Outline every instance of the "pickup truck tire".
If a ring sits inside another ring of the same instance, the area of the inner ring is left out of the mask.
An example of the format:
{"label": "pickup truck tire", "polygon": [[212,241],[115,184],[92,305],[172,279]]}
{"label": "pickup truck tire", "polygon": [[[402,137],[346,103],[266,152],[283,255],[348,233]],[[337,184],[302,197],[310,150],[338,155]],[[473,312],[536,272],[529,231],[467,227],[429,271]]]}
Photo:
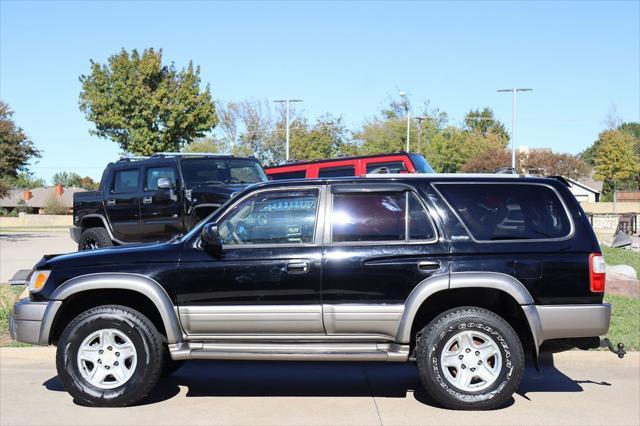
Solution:
{"label": "pickup truck tire", "polygon": [[95,227],[86,229],[82,233],[78,245],[78,251],[90,250],[98,248],[113,246],[113,243],[106,229],[101,227]]}
{"label": "pickup truck tire", "polygon": [[141,313],[128,307],[116,305],[106,305],[90,309],[77,316],[64,330],[58,344],[56,359],[58,376],[64,387],[72,396],[77,403],[88,406],[113,407],[131,406],[147,396],[159,380],[163,364],[163,345],[161,336],[151,322]]}
{"label": "pickup truck tire", "polygon": [[481,308],[468,306],[451,309],[438,316],[422,329],[418,336],[415,353],[419,376],[429,395],[446,408],[461,410],[488,410],[501,407],[510,399],[520,383],[524,368],[524,356],[521,342],[514,330],[504,319],[492,312]]}

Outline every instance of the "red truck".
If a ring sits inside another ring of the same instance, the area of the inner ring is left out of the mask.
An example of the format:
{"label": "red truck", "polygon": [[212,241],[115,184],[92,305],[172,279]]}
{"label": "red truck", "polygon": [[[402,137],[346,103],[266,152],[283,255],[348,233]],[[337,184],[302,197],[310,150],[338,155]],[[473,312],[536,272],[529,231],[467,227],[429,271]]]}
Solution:
{"label": "red truck", "polygon": [[433,173],[433,170],[425,158],[420,154],[401,152],[354,157],[348,157],[292,163],[264,168],[267,175],[273,180],[308,178],[315,178],[353,176],[360,176],[368,174],[422,173]]}

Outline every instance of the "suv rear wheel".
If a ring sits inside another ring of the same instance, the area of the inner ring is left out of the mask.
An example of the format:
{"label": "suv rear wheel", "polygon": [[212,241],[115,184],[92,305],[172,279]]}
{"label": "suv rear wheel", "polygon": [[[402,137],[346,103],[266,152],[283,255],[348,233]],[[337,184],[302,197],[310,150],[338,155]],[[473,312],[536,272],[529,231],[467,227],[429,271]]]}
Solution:
{"label": "suv rear wheel", "polygon": [[512,327],[501,317],[485,309],[474,307],[461,307],[444,312],[436,318],[420,332],[416,348],[416,360],[420,378],[430,396],[446,408],[468,410],[486,410],[500,407],[510,398],[517,388],[523,375],[524,365],[524,357],[521,342]]}
{"label": "suv rear wheel", "polygon": [[90,250],[99,248],[112,246],[113,244],[109,235],[106,229],[101,227],[95,227],[86,229],[82,233],[78,245],[78,251]]}
{"label": "suv rear wheel", "polygon": [[156,384],[160,376],[163,364],[163,348],[161,337],[154,326],[144,315],[130,308],[116,305],[107,305],[91,309],[79,315],[65,329],[58,344],[56,360],[58,375],[65,388],[78,402],[84,405],[109,407],[133,405],[146,396]]}

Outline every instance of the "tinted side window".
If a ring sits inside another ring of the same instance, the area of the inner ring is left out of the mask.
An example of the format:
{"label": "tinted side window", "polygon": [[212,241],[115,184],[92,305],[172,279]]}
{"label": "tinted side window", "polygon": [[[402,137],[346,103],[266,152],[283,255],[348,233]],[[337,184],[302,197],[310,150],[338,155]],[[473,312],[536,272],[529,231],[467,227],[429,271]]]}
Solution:
{"label": "tinted side window", "polygon": [[114,181],[112,189],[112,192],[117,193],[126,193],[133,192],[137,191],[139,173],[138,169],[131,169],[127,170],[121,170],[115,172]]}
{"label": "tinted side window", "polygon": [[402,161],[395,161],[391,162],[384,162],[368,163],[366,167],[366,172],[369,174],[374,174],[378,173],[385,174],[396,174],[402,171],[406,171],[406,167]]}
{"label": "tinted side window", "polygon": [[269,176],[274,180],[278,180],[293,179],[305,178],[306,176],[306,170],[302,170],[298,171],[294,171],[281,173],[276,173]]}
{"label": "tinted side window", "polygon": [[319,170],[319,177],[336,177],[355,176],[355,166],[343,166],[339,167],[335,167],[321,168]]}
{"label": "tinted side window", "polygon": [[145,190],[154,191],[158,189],[157,183],[159,178],[165,177],[170,179],[175,187],[176,183],[175,171],[173,167],[149,167],[147,170],[146,177]]}
{"label": "tinted side window", "polygon": [[436,235],[431,221],[427,212],[417,198],[415,194],[411,193],[408,194],[409,200],[409,236],[410,240],[433,240]]}
{"label": "tinted side window", "polygon": [[570,233],[571,223],[561,202],[555,192],[547,186],[527,184],[436,184],[437,188],[452,206],[476,240],[489,241],[523,239],[548,239],[565,237]]}
{"label": "tinted side window", "polygon": [[405,241],[406,194],[401,192],[392,193],[356,193],[334,194],[333,200],[332,223],[332,242],[384,241]]}
{"label": "tinted side window", "polygon": [[318,190],[299,190],[295,191],[277,191],[257,194],[247,199],[234,208],[218,225],[219,233],[225,245],[278,244],[305,243],[312,243],[314,239],[318,196]]}

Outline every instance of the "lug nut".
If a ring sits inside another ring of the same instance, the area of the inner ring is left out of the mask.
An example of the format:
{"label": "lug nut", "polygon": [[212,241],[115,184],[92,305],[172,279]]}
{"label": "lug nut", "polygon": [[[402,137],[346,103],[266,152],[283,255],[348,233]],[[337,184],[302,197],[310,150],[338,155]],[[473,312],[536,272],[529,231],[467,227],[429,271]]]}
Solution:
{"label": "lug nut", "polygon": [[97,362],[98,364],[102,364],[102,360],[100,359],[98,359]]}
{"label": "lug nut", "polygon": [[463,355],[459,355],[458,357],[461,361],[464,357]]}
{"label": "lug nut", "polygon": [[111,367],[107,365],[106,364],[105,369],[109,370],[110,368]]}
{"label": "lug nut", "polygon": [[118,358],[120,355],[120,353],[119,352],[115,352],[115,354]]}
{"label": "lug nut", "polygon": [[466,369],[466,368],[465,364],[462,364],[461,367],[462,369]]}
{"label": "lug nut", "polygon": [[480,352],[478,351],[476,351],[475,354],[476,356],[480,356]]}
{"label": "lug nut", "polygon": [[480,359],[478,362],[478,365],[482,365],[482,361]]}
{"label": "lug nut", "polygon": [[114,366],[118,366],[119,365],[118,361],[115,361],[114,364]]}
{"label": "lug nut", "polygon": [[108,346],[108,348],[106,348],[110,351],[113,349],[112,346]]}
{"label": "lug nut", "polygon": [[474,372],[475,370],[475,368],[473,367],[469,369],[471,370],[470,371]]}
{"label": "lug nut", "polygon": [[105,352],[103,350],[99,350],[99,354],[103,354]]}
{"label": "lug nut", "polygon": [[468,347],[465,351],[466,353],[470,353],[471,351]]}

